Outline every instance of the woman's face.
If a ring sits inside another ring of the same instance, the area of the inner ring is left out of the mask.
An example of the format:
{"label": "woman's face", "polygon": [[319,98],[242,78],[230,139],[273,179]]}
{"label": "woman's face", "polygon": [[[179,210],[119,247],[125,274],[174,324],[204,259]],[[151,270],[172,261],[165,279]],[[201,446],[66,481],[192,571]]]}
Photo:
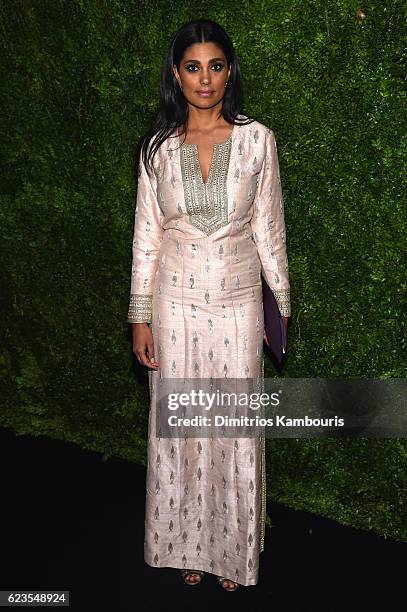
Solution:
{"label": "woman's face", "polygon": [[218,46],[211,42],[197,43],[187,48],[181,61],[179,71],[175,65],[173,67],[175,76],[182,87],[182,92],[189,103],[200,108],[207,108],[216,105],[223,98],[225,91],[225,85],[228,79],[230,71],[224,53]]}

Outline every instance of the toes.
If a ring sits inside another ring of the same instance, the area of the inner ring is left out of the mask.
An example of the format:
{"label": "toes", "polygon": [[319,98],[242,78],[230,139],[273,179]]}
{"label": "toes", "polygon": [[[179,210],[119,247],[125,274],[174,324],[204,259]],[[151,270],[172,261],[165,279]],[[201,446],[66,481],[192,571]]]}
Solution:
{"label": "toes", "polygon": [[226,583],[225,584],[226,588],[230,589],[234,589],[236,588],[236,584],[232,581],[228,580],[224,582]]}
{"label": "toes", "polygon": [[200,579],[199,578],[197,575],[198,574],[189,574],[187,577],[188,581],[191,582],[195,582]]}

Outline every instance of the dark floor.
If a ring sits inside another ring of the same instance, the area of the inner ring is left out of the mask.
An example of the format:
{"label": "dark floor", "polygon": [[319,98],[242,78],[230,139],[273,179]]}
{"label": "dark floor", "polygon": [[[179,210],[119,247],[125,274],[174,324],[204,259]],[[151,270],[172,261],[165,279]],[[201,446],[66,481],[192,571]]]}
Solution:
{"label": "dark floor", "polygon": [[195,587],[184,586],[178,570],[152,568],[143,561],[145,468],[117,459],[102,462],[100,454],[82,451],[78,446],[42,438],[16,435],[10,430],[0,429],[1,467],[1,547],[0,590],[70,590],[71,610],[83,612],[127,612],[140,610],[173,612],[189,606],[194,612],[235,610],[286,612],[345,612],[356,610],[360,612],[392,612],[406,607],[401,585],[402,570],[406,567],[406,545],[349,528],[304,512],[296,512],[276,503],[267,507],[275,527],[267,530],[258,586],[241,587],[234,593],[223,592],[213,575],[206,575],[202,584]]}

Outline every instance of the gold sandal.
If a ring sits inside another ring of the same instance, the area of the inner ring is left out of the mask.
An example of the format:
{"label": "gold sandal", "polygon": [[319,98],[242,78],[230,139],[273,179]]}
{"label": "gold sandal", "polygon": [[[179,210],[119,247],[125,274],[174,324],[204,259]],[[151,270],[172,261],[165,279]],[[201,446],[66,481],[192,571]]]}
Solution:
{"label": "gold sandal", "polygon": [[[184,569],[182,571],[181,569],[181,574],[184,580],[185,584],[190,585],[188,586],[193,586],[201,583],[204,576],[204,572],[200,570]],[[192,575],[197,575],[201,578],[200,579],[192,582],[188,580],[187,581],[187,577]]]}
{"label": "gold sandal", "polygon": [[[217,576],[217,579],[219,583],[223,588],[225,590],[230,592],[235,591],[236,591],[239,586],[239,584],[230,579],[221,576]],[[232,582],[234,586],[233,587],[227,586],[226,586],[225,582],[228,582]]]}

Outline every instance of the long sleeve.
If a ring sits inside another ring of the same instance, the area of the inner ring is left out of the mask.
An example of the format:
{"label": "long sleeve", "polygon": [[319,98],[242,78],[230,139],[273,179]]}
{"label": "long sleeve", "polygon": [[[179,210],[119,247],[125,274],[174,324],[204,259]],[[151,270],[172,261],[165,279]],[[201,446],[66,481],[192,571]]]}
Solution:
{"label": "long sleeve", "polygon": [[161,222],[163,217],[157,200],[157,178],[154,171],[150,178],[140,155],[137,192],[132,250],[131,286],[130,295],[130,301],[127,319],[128,323],[145,322],[150,323],[152,319],[152,303],[155,277],[157,271],[159,250],[164,230]]}
{"label": "long sleeve", "polygon": [[273,130],[268,127],[265,139],[265,155],[262,167],[259,174],[251,224],[254,239],[262,266],[262,271],[266,281],[273,292],[282,316],[291,316],[290,291],[287,254],[286,249],[286,236],[283,199],[280,178],[277,148]]}

